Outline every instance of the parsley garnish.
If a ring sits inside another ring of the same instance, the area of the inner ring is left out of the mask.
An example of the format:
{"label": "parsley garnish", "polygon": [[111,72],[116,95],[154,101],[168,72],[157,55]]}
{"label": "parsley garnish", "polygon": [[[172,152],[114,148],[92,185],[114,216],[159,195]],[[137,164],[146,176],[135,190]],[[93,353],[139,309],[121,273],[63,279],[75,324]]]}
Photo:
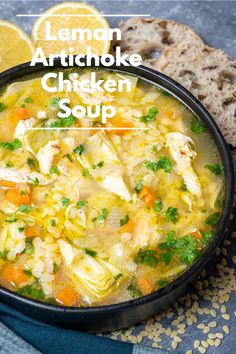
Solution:
{"label": "parsley garnish", "polygon": [[209,169],[212,173],[218,176],[222,176],[224,171],[223,168],[223,166],[221,164],[217,163],[213,165],[205,165],[205,168]]}
{"label": "parsley garnish", "polygon": [[18,149],[22,147],[22,144],[20,140],[19,139],[15,139],[11,142],[2,142],[1,141],[0,146],[7,150],[13,151],[14,150]]}
{"label": "parsley garnish", "polygon": [[188,191],[187,185],[184,183],[183,183],[180,188],[181,191]]}
{"label": "parsley garnish", "polygon": [[61,202],[62,206],[66,206],[67,207],[69,205],[70,201],[70,199],[65,197],[62,197]]}
{"label": "parsley garnish", "polygon": [[29,158],[27,159],[27,163],[31,169],[32,169],[36,168],[37,164],[37,161],[35,159]]}
{"label": "parsley garnish", "polygon": [[204,133],[202,132],[206,131],[206,127],[199,121],[197,117],[194,117],[191,122],[191,130],[196,133],[199,134]]}
{"label": "parsley garnish", "polygon": [[178,209],[176,208],[170,207],[166,210],[165,215],[168,221],[173,222],[171,223],[176,223],[178,219]]}
{"label": "parsley garnish", "polygon": [[88,168],[84,168],[82,171],[82,175],[85,177],[87,177],[89,175],[89,171]]}
{"label": "parsley garnish", "polygon": [[25,244],[25,248],[23,252],[24,253],[30,255],[32,255],[34,253],[33,238],[27,238]]}
{"label": "parsley garnish", "polygon": [[206,221],[204,222],[208,225],[213,226],[217,225],[220,219],[221,214],[219,212],[215,212],[217,213],[214,213],[207,217]]}
{"label": "parsley garnish", "polygon": [[172,163],[167,157],[163,156],[162,157],[161,156],[157,162],[155,162],[148,160],[145,163],[146,168],[153,171],[154,172],[158,171],[160,169],[164,169],[165,172],[170,173],[172,169]]}
{"label": "parsley garnish", "polygon": [[152,121],[156,119],[156,114],[157,116],[158,111],[156,107],[153,107],[149,109],[148,114],[140,118],[140,121],[146,123],[150,121]]}
{"label": "parsley garnish", "polygon": [[100,168],[103,167],[104,163],[104,161],[100,161],[98,164],[94,164],[92,165],[92,169]]}
{"label": "parsley garnish", "polygon": [[50,174],[55,174],[60,175],[60,173],[58,167],[55,165],[53,165],[50,169]]}
{"label": "parsley garnish", "polygon": [[50,102],[50,105],[55,108],[59,108],[59,106],[60,98],[56,97],[53,97]]}
{"label": "parsley garnish", "polygon": [[3,112],[7,107],[7,105],[3,104],[5,103],[0,102],[0,112]]}
{"label": "parsley garnish", "polygon": [[86,248],[85,249],[85,253],[90,256],[93,257],[95,257],[97,254],[97,252],[93,250]]}
{"label": "parsley garnish", "polygon": [[101,213],[98,217],[93,219],[93,221],[97,221],[102,223],[106,220],[107,216],[107,210],[106,208],[102,208]]}
{"label": "parsley garnish", "polygon": [[132,294],[130,295],[134,298],[137,298],[141,296],[142,296],[141,290],[139,288],[133,281],[127,288],[127,290]]}
{"label": "parsley garnish", "polygon": [[9,162],[6,163],[6,167],[9,168],[13,167],[15,165],[13,163],[9,161]]}
{"label": "parsley garnish", "polygon": [[55,128],[60,127],[69,127],[73,125],[76,120],[76,118],[71,114],[69,117],[65,118],[60,118],[50,124],[50,127],[54,128],[55,126]]}
{"label": "parsley garnish", "polygon": [[168,281],[165,279],[160,279],[156,281],[156,286],[159,288],[163,287],[168,284]]}
{"label": "parsley garnish", "polygon": [[33,101],[34,100],[30,97],[26,97],[24,100],[25,103],[32,103]]}
{"label": "parsley garnish", "polygon": [[86,205],[87,201],[83,200],[79,200],[76,205],[77,207],[82,208]]}
{"label": "parsley garnish", "polygon": [[120,226],[126,225],[129,221],[129,217],[127,214],[124,219],[120,219]]}
{"label": "parsley garnish", "polygon": [[118,273],[118,274],[114,276],[115,281],[116,281],[122,277],[124,275],[122,273]]}
{"label": "parsley garnish", "polygon": [[200,239],[200,243],[205,246],[206,245],[207,245],[212,238],[214,234],[212,233],[214,232],[208,231],[210,232],[205,232],[201,231],[201,234],[202,238]]}
{"label": "parsley garnish", "polygon": [[83,151],[84,153],[85,145],[83,144],[81,144],[75,148],[74,151],[76,153],[79,155],[82,155]]}
{"label": "parsley garnish", "polygon": [[154,202],[154,208],[155,212],[160,212],[162,210],[163,206],[163,204],[161,200],[160,199],[156,199]]}
{"label": "parsley garnish", "polygon": [[16,219],[15,215],[10,216],[9,218],[5,219],[6,222],[11,223],[12,223],[17,221],[17,217]]}
{"label": "parsley garnish", "polygon": [[143,185],[143,181],[141,180],[139,180],[136,185],[135,190],[138,194],[141,192]]}
{"label": "parsley garnish", "polygon": [[28,213],[28,212],[32,211],[33,207],[30,205],[26,205],[22,204],[18,207],[18,211],[24,213]]}
{"label": "parsley garnish", "polygon": [[157,268],[156,267],[159,261],[158,260],[155,255],[156,253],[156,251],[155,250],[141,249],[137,254],[134,259],[134,261],[138,264],[145,264],[153,268]]}
{"label": "parsley garnish", "polygon": [[52,219],[50,222],[51,226],[54,227],[56,226],[56,222],[55,219]]}

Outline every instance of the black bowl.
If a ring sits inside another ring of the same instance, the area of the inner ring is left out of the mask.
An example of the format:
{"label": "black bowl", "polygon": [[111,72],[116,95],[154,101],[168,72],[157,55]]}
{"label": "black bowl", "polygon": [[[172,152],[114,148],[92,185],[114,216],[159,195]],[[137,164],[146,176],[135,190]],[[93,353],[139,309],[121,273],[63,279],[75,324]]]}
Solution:
{"label": "black bowl", "polygon": [[[121,303],[115,305],[83,308],[67,307],[52,305],[29,299],[3,288],[0,288],[0,298],[6,303],[20,311],[36,319],[59,326],[75,328],[92,332],[108,331],[129,326],[147,319],[171,305],[176,299],[184,293],[190,284],[206,263],[213,255],[216,248],[223,239],[229,220],[233,204],[233,184],[234,180],[233,171],[233,163],[229,149],[218,127],[208,112],[196,98],[179,84],[168,77],[160,73],[145,67],[118,67],[114,64],[111,68],[104,68],[108,70],[113,70],[135,75],[143,79],[168,91],[175,96],[193,112],[207,127],[213,139],[221,157],[225,173],[225,198],[223,214],[214,237],[207,247],[191,267],[176,279],[161,289],[141,298]],[[27,63],[13,68],[0,74],[0,89],[10,83],[29,75],[45,72],[45,68],[40,64],[32,67]],[[59,60],[55,64],[55,68],[61,68]]]}

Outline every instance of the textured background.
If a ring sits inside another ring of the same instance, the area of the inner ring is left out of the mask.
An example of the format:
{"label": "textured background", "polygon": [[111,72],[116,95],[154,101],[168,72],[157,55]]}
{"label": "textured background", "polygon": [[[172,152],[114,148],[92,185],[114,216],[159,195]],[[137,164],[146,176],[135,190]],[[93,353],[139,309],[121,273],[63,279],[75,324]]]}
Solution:
{"label": "textured background", "polygon": [[[235,220],[232,220],[230,229],[221,248],[217,249],[215,256],[198,278],[187,294],[171,307],[164,312],[142,324],[131,328],[103,335],[120,340],[173,350],[180,353],[219,353],[232,354],[236,352],[236,282],[235,278],[236,262],[236,231]],[[207,44],[223,49],[232,56],[236,58],[236,1],[183,1],[115,0],[111,1],[101,0],[99,1],[88,1],[104,13],[137,13],[144,13],[161,18],[171,18],[189,25],[200,34]],[[29,1],[0,0],[0,18],[16,23],[22,27],[30,34],[34,18],[17,18],[16,13],[41,13],[58,2],[37,0]],[[116,18],[108,18],[111,25],[115,26],[120,19]]]}

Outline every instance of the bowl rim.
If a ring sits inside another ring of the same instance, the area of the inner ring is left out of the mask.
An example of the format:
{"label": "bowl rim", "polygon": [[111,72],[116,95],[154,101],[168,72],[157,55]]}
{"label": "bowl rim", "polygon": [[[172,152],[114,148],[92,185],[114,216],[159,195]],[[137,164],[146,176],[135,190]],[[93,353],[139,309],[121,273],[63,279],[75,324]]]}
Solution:
{"label": "bowl rim", "polygon": [[[160,289],[139,298],[115,304],[109,305],[78,307],[69,307],[47,303],[25,297],[10,290],[0,287],[0,294],[29,306],[43,310],[60,313],[79,314],[94,314],[106,312],[114,312],[123,310],[140,305],[144,305],[155,300],[166,296],[171,292],[178,289],[182,283],[197,275],[213,254],[216,248],[220,243],[225,235],[233,205],[234,185],[234,173],[232,157],[228,146],[219,128],[210,114],[200,101],[181,85],[169,77],[157,71],[142,65],[137,67],[129,66],[117,66],[115,63],[109,67],[102,65],[100,61],[99,68],[133,75],[140,78],[168,91],[192,111],[206,126],[213,139],[221,158],[224,168],[225,197],[223,213],[220,222],[212,240],[191,266],[172,281]],[[30,66],[30,62],[19,65],[9,69],[0,74],[0,89],[13,81],[32,74],[52,71],[59,68],[63,70],[76,68],[77,70],[79,66],[69,67],[63,67],[58,59],[53,67],[44,67],[41,63],[34,66]],[[95,65],[90,66],[85,66],[81,69],[87,68],[92,69]]]}

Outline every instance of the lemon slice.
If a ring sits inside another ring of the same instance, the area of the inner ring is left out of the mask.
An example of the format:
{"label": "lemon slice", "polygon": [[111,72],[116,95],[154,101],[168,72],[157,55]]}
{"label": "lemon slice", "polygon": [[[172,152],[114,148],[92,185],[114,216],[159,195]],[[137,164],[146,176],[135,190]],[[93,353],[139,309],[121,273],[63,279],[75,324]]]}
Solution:
{"label": "lemon slice", "polygon": [[[46,55],[55,54],[59,53],[63,49],[69,54],[69,48],[74,48],[73,54],[86,54],[86,49],[89,45],[92,50],[92,54],[102,55],[109,53],[110,41],[106,39],[104,40],[98,40],[94,39],[88,40],[85,36],[84,40],[79,40],[77,35],[77,40],[70,40],[66,41],[58,39],[58,31],[65,28],[71,32],[74,29],[88,29],[92,31],[96,29],[109,30],[109,25],[105,18],[92,6],[82,3],[67,2],[54,6],[45,12],[43,16],[38,18],[33,27],[32,33],[32,37],[35,42],[36,47],[42,47]],[[50,32],[52,35],[57,37],[57,39],[50,41],[46,40],[46,22],[50,22]]]}
{"label": "lemon slice", "polygon": [[24,31],[23,31],[17,26],[11,23],[1,20],[0,21],[0,38],[1,42],[0,49],[0,73],[10,68],[23,63],[31,60],[33,54],[34,48],[33,44],[31,40]]}

